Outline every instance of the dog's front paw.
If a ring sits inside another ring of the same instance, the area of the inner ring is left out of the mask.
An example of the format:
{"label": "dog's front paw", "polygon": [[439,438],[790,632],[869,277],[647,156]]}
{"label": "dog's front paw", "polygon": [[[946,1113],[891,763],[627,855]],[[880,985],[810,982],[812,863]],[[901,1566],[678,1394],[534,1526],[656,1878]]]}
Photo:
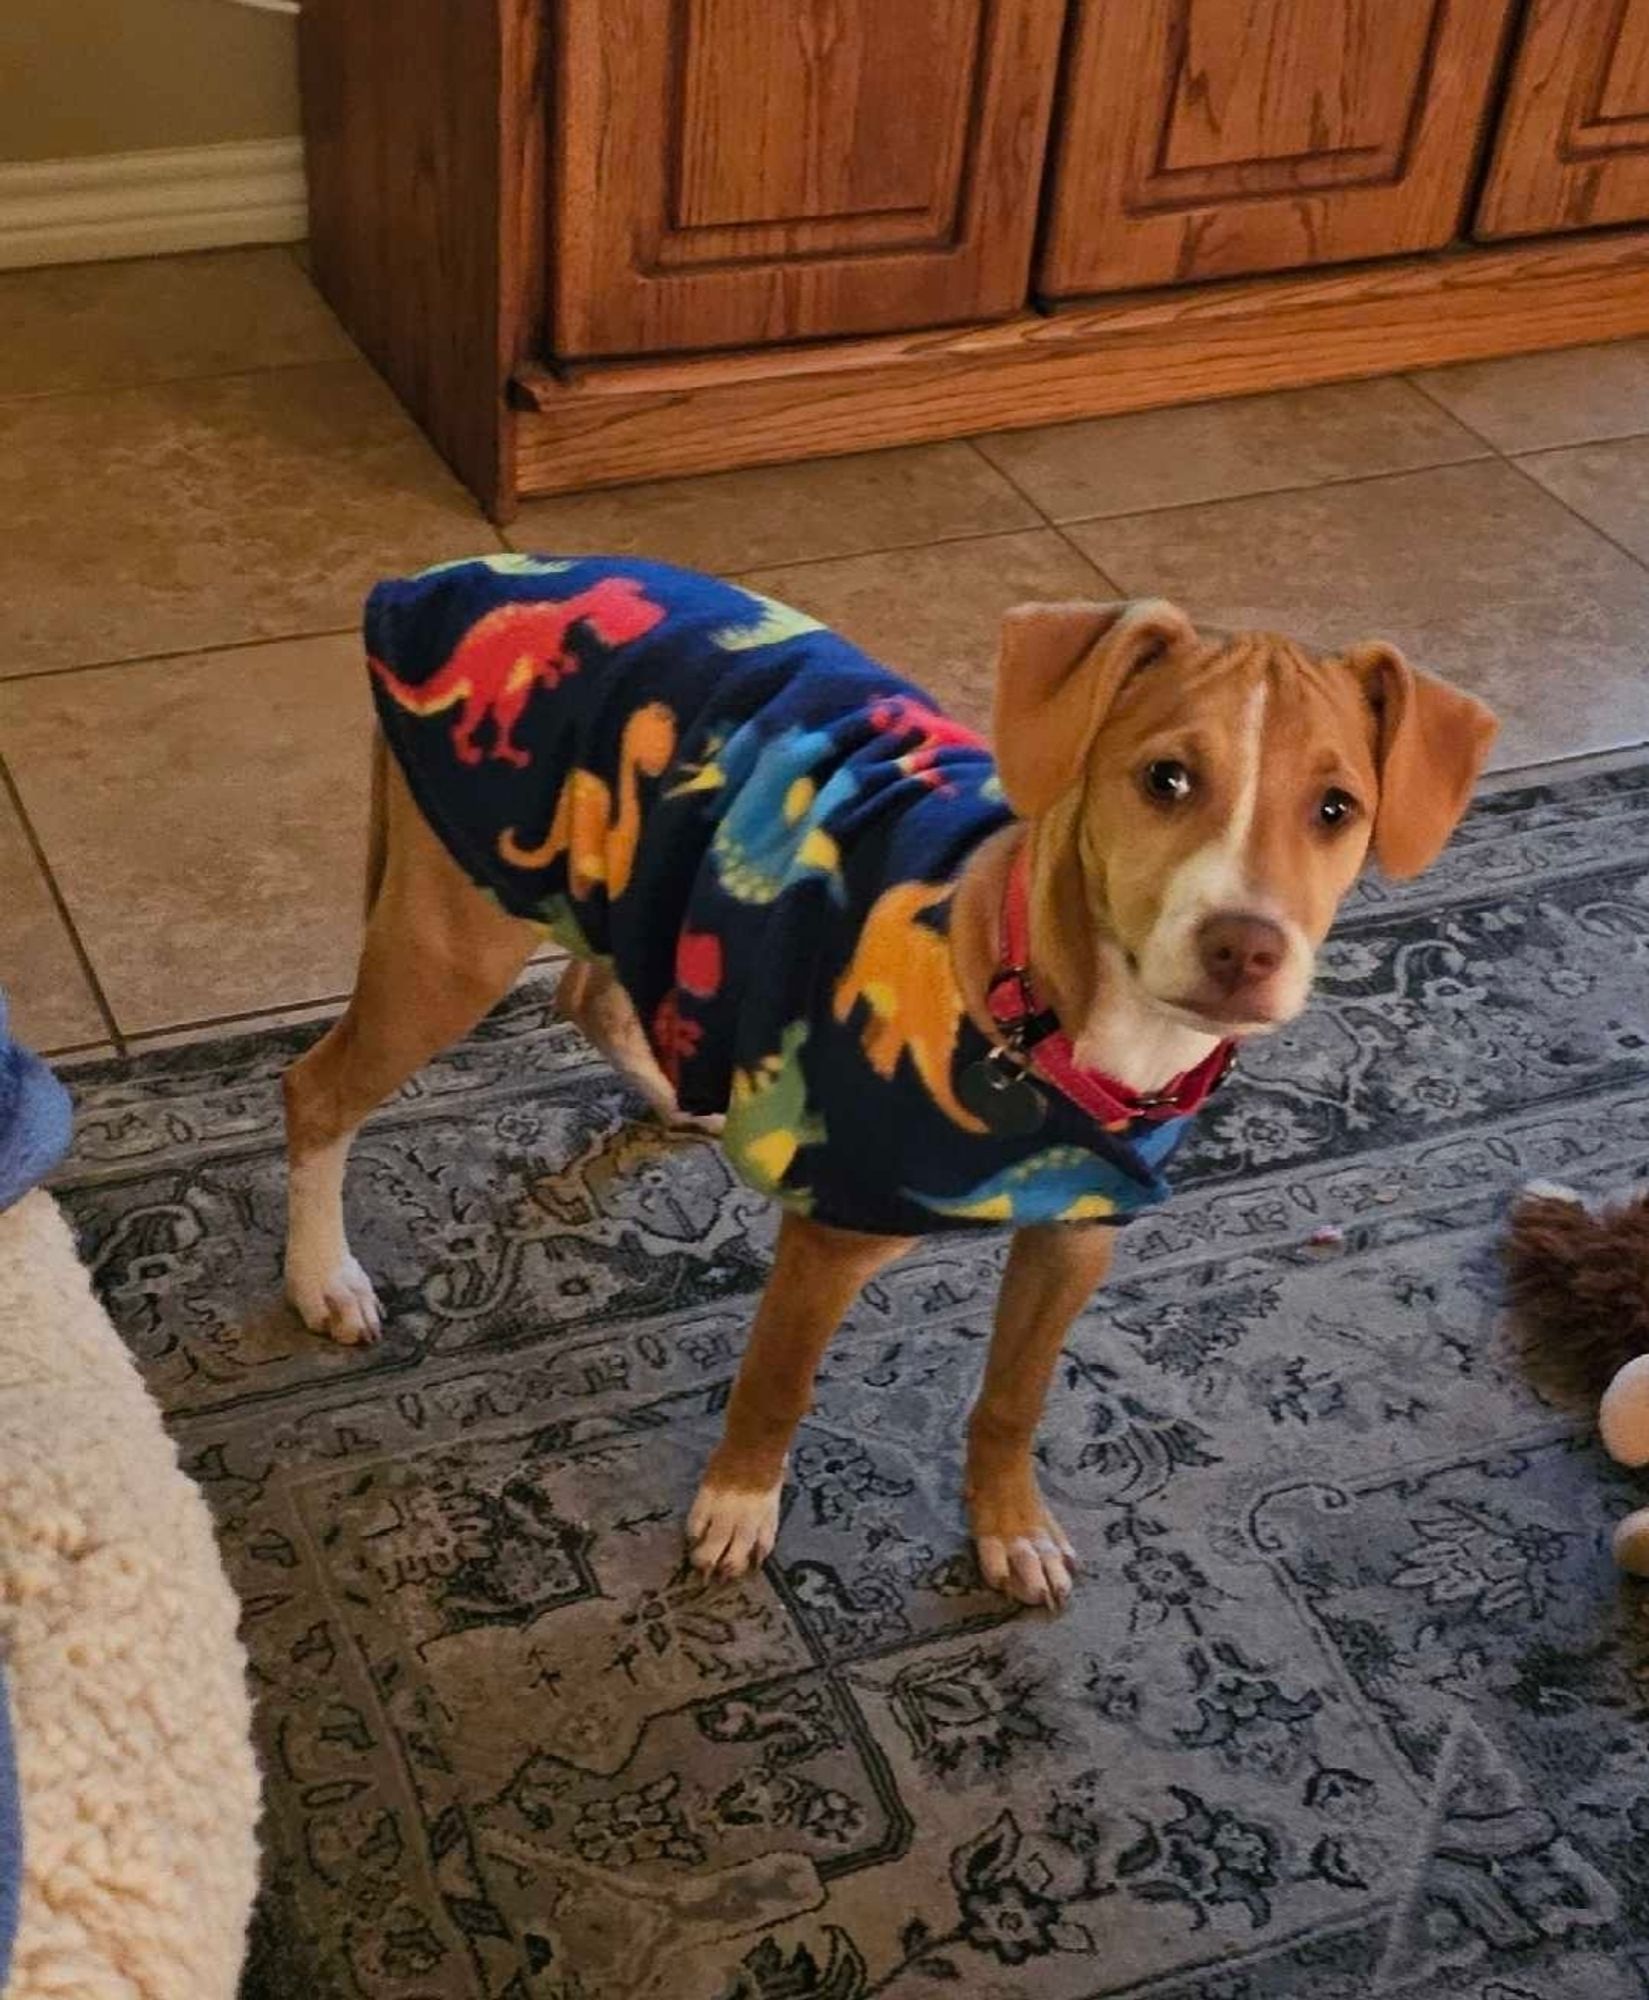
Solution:
{"label": "dog's front paw", "polygon": [[288,1262],[286,1274],[287,1296],[307,1328],[345,1345],[371,1344],[382,1336],[382,1313],[372,1283],[358,1260],[347,1252],[327,1270],[307,1270],[295,1260]]}
{"label": "dog's front paw", "polygon": [[759,1566],[773,1550],[778,1532],[782,1480],[766,1490],[748,1491],[713,1485],[708,1479],[700,1488],[688,1518],[687,1538],[690,1563],[703,1574],[734,1579]]}
{"label": "dog's front paw", "polygon": [[979,1569],[986,1585],[1026,1605],[1062,1609],[1072,1590],[1076,1554],[1063,1530],[1043,1505],[1032,1481],[1024,1492],[1010,1490],[999,1495],[976,1491],[969,1503]]}

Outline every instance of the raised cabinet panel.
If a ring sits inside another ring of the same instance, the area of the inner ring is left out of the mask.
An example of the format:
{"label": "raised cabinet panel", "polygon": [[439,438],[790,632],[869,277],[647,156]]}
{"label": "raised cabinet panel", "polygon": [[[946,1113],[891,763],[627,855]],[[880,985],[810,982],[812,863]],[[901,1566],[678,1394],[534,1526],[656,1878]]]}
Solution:
{"label": "raised cabinet panel", "polygon": [[1649,220],[1649,0],[1533,0],[1520,43],[1474,232],[1492,238]]}
{"label": "raised cabinet panel", "polygon": [[1436,247],[1458,232],[1512,0],[1079,0],[1038,290],[1056,297],[1311,266]]}
{"label": "raised cabinet panel", "polygon": [[563,356],[690,350],[832,335],[893,331],[1010,313],[1024,304],[1066,0],[559,0],[550,165],[556,258],[551,274],[552,346]]}

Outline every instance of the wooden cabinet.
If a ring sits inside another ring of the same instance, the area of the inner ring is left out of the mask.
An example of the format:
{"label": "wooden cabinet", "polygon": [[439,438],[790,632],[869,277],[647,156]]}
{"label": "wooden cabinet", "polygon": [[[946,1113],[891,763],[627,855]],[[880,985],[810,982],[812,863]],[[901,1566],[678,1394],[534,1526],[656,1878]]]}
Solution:
{"label": "wooden cabinet", "polygon": [[556,111],[551,121],[552,335],[556,351],[572,356],[687,350],[906,328],[1013,313],[1025,299],[1048,119],[1057,73],[1065,0],[563,0],[555,26]]}
{"label": "wooden cabinet", "polygon": [[1486,239],[1649,220],[1649,0],[1534,0],[1519,44],[1474,232]]}
{"label": "wooden cabinet", "polygon": [[1022,426],[1649,332],[1649,0],[304,0],[299,23],[314,275],[342,320],[467,483],[502,520],[520,497]]}
{"label": "wooden cabinet", "polygon": [[1052,298],[1340,262],[1441,246],[1459,229],[1510,0],[1080,0],[1049,202],[1049,228],[1038,288]]}

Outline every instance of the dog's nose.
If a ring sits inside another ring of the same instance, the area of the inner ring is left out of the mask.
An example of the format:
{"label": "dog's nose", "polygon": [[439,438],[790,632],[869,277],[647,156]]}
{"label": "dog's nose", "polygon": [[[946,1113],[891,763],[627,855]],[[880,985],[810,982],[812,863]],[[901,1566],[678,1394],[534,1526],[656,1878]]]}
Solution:
{"label": "dog's nose", "polygon": [[1256,985],[1278,971],[1284,959],[1286,942],[1280,927],[1265,918],[1238,914],[1221,914],[1204,919],[1197,930],[1197,949],[1205,975],[1222,992],[1228,995]]}

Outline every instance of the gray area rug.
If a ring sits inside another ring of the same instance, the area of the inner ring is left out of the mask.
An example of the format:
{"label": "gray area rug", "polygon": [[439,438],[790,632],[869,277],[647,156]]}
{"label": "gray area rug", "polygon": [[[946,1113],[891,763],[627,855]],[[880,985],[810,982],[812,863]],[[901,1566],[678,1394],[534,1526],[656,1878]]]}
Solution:
{"label": "gray area rug", "polygon": [[[680,1524],[717,1423],[771,1237],[770,1217],[704,1143],[666,1141],[529,988],[368,1128],[351,1183],[356,1242],[392,1308],[388,1343],[363,1356],[309,1340],[279,1307],[278,1070],[314,1031],[263,1034],[81,1071],[79,1151],[61,1187],[108,1302],[218,1513],[255,1666],[268,1790],[268,1887],[246,1990],[258,2000],[871,2000],[1097,2000],[1342,2000],[1383,1993],[1493,2000],[1620,2000],[1649,1994],[1649,1601],[1610,1568],[1608,1529],[1642,1491],[1518,1380],[1497,1337],[1493,1246],[1509,1191],[1534,1172],[1611,1190],[1643,1174],[1649,1143],[1649,772],[1506,793],[1478,809],[1437,873],[1405,889],[1365,885],[1336,938],[1310,1016],[1259,1051],[1205,1117],[1170,1209],[1128,1231],[1119,1277],[1073,1335],[1045,1434],[1045,1485],[1087,1564],[1067,1616],[1015,1615],[980,1590],[961,1533],[959,1433],[984,1349],[1002,1244],[993,1237],[934,1239],[868,1293],[828,1358],[817,1410],[799,1439],[778,1556],[756,1580],[707,1590],[681,1573]],[[1311,1246],[1324,1224],[1345,1230],[1338,1255]]]}

